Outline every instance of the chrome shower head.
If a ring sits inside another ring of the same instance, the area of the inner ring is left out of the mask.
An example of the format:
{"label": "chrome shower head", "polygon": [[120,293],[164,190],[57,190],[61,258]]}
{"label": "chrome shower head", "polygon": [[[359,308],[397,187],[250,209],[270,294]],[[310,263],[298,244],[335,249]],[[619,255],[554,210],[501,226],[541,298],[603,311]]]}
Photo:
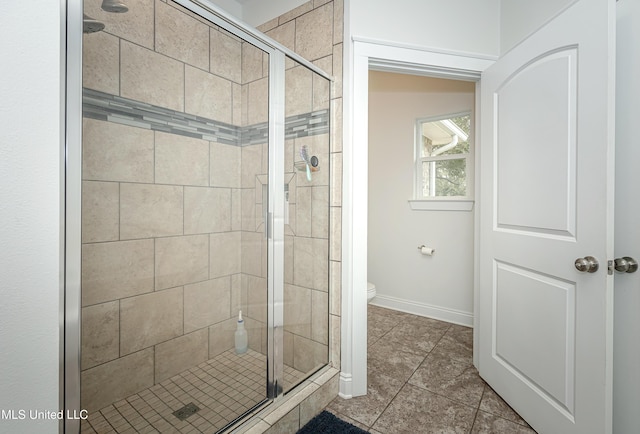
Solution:
{"label": "chrome shower head", "polygon": [[103,0],[101,7],[104,11],[108,12],[117,13],[123,13],[128,11],[128,7],[120,0]]}
{"label": "chrome shower head", "polygon": [[85,14],[83,14],[83,33],[93,33],[102,31],[105,27],[105,24],[92,18]]}

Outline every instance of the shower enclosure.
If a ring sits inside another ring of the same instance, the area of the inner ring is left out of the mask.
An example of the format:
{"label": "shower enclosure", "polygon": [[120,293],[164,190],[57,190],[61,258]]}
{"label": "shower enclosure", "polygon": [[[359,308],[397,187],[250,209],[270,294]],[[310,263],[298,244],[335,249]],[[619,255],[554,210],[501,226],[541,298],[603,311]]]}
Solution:
{"label": "shower enclosure", "polygon": [[[77,322],[67,325],[67,355],[73,354],[73,336],[79,336],[77,348],[80,401],[67,389],[67,408],[85,409],[90,417],[82,423],[82,432],[221,432],[278,398],[329,362],[329,128],[330,82],[326,74],[278,44],[236,24],[203,1],[131,0],[125,13],[114,13],[101,9],[101,0],[85,0],[82,11],[91,22],[82,39],[82,94],[81,187],[81,235],[78,243],[81,285],[77,297]],[[247,334],[247,346],[235,339],[240,311]],[[67,318],[73,318],[74,294],[67,294]]]}

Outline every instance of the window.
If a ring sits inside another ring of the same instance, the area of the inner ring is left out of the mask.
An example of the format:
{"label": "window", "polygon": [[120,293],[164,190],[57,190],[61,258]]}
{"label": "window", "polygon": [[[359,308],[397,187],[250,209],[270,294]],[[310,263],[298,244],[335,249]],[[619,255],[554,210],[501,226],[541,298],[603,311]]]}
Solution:
{"label": "window", "polygon": [[470,200],[472,195],[472,176],[473,162],[471,158],[471,113],[464,113],[433,118],[416,120],[416,162],[415,173],[416,183],[414,200],[461,200]]}

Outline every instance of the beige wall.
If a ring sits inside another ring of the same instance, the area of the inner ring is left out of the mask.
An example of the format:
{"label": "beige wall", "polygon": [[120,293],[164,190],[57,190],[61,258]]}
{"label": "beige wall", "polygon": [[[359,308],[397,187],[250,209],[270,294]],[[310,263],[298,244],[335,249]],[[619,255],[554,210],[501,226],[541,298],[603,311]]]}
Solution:
{"label": "beige wall", "polygon": [[[373,302],[384,306],[398,307],[398,302],[404,310],[449,321],[470,323],[473,311],[473,211],[436,211],[412,210],[408,202],[414,195],[414,170],[415,123],[417,119],[471,111],[474,107],[475,83],[372,71],[369,75],[369,208],[368,231],[368,280],[376,285],[378,297]],[[434,256],[423,256],[416,247],[423,244],[436,249]],[[472,157],[468,163],[474,165]]]}

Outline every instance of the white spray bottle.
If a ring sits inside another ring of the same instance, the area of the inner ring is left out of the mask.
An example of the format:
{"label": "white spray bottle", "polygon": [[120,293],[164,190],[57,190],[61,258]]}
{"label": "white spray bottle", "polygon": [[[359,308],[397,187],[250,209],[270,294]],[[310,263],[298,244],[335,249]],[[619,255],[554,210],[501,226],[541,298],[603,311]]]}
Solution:
{"label": "white spray bottle", "polygon": [[236,354],[242,354],[246,353],[248,346],[248,341],[247,332],[244,325],[244,321],[242,317],[242,312],[240,309],[237,324],[237,328],[235,332],[235,350]]}

